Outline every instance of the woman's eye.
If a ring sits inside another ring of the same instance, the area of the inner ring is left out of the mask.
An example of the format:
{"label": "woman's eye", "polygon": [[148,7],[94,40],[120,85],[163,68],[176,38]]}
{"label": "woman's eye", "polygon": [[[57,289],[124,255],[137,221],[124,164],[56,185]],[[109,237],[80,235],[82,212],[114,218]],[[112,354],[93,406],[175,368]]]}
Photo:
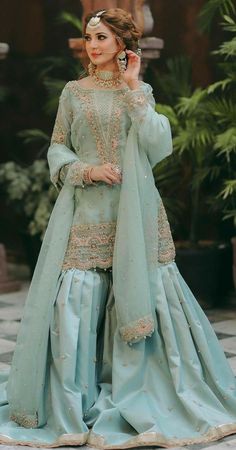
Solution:
{"label": "woman's eye", "polygon": [[90,40],[90,37],[89,36],[85,36],[84,38],[86,41]]}
{"label": "woman's eye", "polygon": [[97,38],[100,40],[102,40],[106,39],[106,36],[101,35]]}

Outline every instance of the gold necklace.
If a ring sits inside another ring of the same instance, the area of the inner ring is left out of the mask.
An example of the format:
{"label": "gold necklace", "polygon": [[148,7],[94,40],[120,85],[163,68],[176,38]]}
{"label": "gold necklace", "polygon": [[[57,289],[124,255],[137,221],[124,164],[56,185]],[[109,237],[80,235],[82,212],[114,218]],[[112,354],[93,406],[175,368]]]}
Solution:
{"label": "gold necklace", "polygon": [[95,68],[92,64],[89,64],[88,69],[89,74],[93,79],[96,85],[103,87],[112,88],[110,87],[115,87],[119,86],[122,82],[121,75],[120,77],[120,72],[115,72],[106,70],[100,71]]}

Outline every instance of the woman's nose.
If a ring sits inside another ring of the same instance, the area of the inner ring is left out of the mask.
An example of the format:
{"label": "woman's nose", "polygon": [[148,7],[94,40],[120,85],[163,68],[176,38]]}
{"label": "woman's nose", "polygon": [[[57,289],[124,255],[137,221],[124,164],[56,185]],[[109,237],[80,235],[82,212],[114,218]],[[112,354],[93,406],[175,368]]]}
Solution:
{"label": "woman's nose", "polygon": [[97,42],[95,38],[94,40],[92,39],[91,38],[90,45],[92,48],[97,48]]}

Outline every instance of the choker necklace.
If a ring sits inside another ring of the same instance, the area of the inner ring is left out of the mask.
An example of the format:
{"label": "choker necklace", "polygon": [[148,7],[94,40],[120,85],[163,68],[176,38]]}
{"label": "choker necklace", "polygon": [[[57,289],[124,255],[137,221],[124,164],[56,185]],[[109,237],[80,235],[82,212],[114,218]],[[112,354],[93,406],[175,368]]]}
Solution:
{"label": "choker necklace", "polygon": [[122,82],[121,75],[120,77],[120,72],[116,72],[105,70],[98,71],[92,64],[89,64],[88,69],[89,74],[93,79],[96,85],[103,87],[112,88],[110,87],[115,87],[119,86]]}

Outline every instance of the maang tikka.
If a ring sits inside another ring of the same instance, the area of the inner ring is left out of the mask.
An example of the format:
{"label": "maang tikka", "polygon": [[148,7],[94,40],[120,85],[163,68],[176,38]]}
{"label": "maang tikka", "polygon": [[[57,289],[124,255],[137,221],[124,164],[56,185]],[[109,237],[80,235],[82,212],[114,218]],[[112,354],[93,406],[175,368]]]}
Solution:
{"label": "maang tikka", "polygon": [[106,13],[106,10],[102,10],[97,13],[92,17],[90,19],[87,25],[87,26],[91,28],[95,28],[99,26],[101,20],[101,16],[105,11]]}

